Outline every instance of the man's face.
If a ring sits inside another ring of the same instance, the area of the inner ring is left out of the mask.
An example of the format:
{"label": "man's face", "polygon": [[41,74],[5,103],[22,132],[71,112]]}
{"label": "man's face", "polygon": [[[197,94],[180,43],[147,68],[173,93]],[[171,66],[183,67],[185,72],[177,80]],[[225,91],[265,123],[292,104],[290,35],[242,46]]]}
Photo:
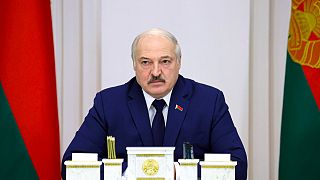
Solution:
{"label": "man's face", "polygon": [[135,55],[135,59],[134,68],[136,75],[137,81],[142,88],[150,95],[155,98],[161,98],[168,94],[174,86],[178,78],[179,71],[180,67],[180,63],[177,58],[175,54],[175,46],[170,40],[165,37],[153,35],[146,35],[140,39],[137,45]]}

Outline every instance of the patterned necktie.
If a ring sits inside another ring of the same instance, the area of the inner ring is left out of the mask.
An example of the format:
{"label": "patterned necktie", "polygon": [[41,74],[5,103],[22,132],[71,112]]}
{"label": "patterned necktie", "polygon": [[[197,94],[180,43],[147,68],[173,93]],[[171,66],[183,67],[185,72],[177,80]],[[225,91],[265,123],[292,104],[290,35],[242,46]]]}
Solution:
{"label": "patterned necktie", "polygon": [[156,109],[156,113],[152,123],[152,131],[154,143],[154,146],[162,146],[163,144],[163,140],[165,131],[165,127],[164,118],[162,111],[166,103],[165,102],[162,98],[161,100],[154,100],[152,104],[155,108]]}

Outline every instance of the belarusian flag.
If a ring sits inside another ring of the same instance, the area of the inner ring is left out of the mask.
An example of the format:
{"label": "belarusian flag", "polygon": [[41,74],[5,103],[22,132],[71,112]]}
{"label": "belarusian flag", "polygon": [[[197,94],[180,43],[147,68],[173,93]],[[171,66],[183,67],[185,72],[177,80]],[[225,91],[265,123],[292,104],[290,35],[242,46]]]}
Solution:
{"label": "belarusian flag", "polygon": [[50,5],[50,0],[0,0],[0,97],[0,179],[61,179],[60,174],[60,163],[59,130],[57,108],[57,102],[53,42]]}
{"label": "belarusian flag", "polygon": [[320,0],[292,0],[292,6],[288,44],[288,51],[286,69],[282,120],[280,157],[279,180],[295,179],[306,179],[311,180],[320,179],[320,155],[319,157],[320,149]]}

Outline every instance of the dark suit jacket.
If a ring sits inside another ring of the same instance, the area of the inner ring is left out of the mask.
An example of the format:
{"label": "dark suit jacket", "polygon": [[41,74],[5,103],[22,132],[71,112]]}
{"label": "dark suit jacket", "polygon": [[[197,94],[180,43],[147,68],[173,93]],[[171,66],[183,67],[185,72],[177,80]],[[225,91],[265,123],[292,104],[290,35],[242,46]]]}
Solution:
{"label": "dark suit jacket", "polygon": [[[193,145],[194,157],[198,159],[204,159],[204,153],[231,153],[231,159],[238,162],[236,169],[236,179],[246,179],[247,175],[247,159],[245,150],[233,123],[226,103],[222,92],[215,88],[185,78],[180,75],[172,92],[169,106],[163,146],[175,146],[174,157],[175,161],[183,156],[183,142],[188,141]],[[89,152],[98,153],[99,159],[107,157],[106,143],[105,140],[107,135],[113,135],[116,139],[116,149],[117,157],[127,160],[126,147],[153,146],[152,132],[146,104],[142,90],[134,77],[129,82],[123,85],[103,90],[96,95],[93,106],[90,110],[83,123],[65,153],[63,158],[62,163],[66,160],[70,160],[72,152]],[[65,166],[62,164],[62,176],[65,177]],[[183,108],[182,110],[176,109],[176,104]],[[126,162],[124,166],[126,169]]]}

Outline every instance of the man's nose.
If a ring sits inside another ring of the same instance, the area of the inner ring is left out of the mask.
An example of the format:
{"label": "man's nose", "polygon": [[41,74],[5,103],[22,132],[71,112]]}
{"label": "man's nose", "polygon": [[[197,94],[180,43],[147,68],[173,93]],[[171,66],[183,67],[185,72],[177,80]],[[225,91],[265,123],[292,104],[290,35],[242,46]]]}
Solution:
{"label": "man's nose", "polygon": [[151,70],[152,75],[157,77],[158,76],[161,74],[161,68],[158,63],[156,63],[153,65],[152,72]]}

